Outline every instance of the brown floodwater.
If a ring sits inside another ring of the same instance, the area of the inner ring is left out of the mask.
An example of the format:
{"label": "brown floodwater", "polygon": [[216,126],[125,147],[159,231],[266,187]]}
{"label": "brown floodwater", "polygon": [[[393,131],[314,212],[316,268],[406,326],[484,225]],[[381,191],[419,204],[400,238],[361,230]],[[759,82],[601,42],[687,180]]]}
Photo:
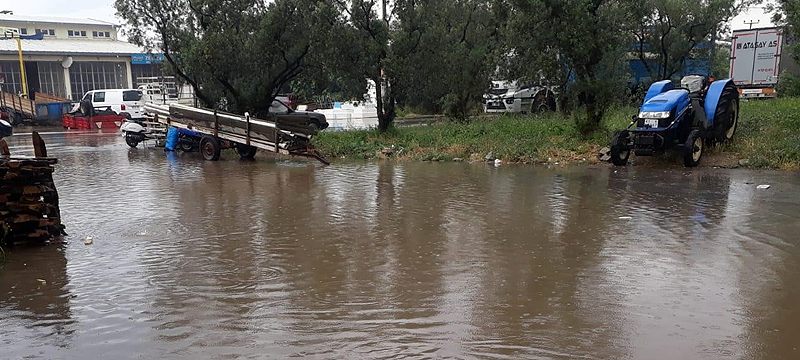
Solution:
{"label": "brown floodwater", "polygon": [[[116,134],[46,133],[50,154],[60,159],[55,176],[68,235],[60,245],[10,248],[0,269],[0,358],[307,358],[330,359],[356,358],[645,359],[800,359],[800,176],[795,173],[715,169],[574,167],[558,168],[452,163],[338,163],[328,167],[301,160],[272,159],[260,154],[255,162],[242,162],[229,152],[218,162],[204,162],[198,154],[169,154],[154,148],[129,149]],[[31,153],[28,136],[9,138],[15,154]],[[755,189],[758,184],[771,184],[768,190]],[[92,245],[83,244],[87,235],[95,239]]]}

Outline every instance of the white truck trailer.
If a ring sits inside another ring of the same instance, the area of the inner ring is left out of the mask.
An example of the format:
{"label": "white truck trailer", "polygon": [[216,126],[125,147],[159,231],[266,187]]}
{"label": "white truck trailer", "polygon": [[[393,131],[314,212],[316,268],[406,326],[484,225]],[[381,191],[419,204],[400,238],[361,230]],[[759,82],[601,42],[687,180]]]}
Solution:
{"label": "white truck trailer", "polygon": [[782,28],[778,27],[734,30],[731,45],[730,76],[739,89],[742,98],[772,98],[778,95],[775,88],[781,75],[787,72],[797,75],[800,71],[797,64],[788,53],[783,55],[785,40]]}

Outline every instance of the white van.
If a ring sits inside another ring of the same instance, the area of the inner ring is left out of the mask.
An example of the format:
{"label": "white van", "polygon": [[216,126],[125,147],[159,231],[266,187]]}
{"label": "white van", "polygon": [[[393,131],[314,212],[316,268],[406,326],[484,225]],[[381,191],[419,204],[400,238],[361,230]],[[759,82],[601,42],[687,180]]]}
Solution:
{"label": "white van", "polygon": [[141,90],[135,89],[106,89],[104,90],[93,90],[86,93],[81,101],[86,100],[91,101],[93,107],[99,109],[109,108],[118,114],[125,115],[130,115],[130,119],[139,119],[144,117],[143,100],[143,94]]}

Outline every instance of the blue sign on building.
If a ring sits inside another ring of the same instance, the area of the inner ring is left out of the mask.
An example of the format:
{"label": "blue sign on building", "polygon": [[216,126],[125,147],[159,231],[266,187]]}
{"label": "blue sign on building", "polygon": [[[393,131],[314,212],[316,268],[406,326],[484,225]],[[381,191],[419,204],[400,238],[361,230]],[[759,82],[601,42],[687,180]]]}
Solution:
{"label": "blue sign on building", "polygon": [[164,57],[163,53],[156,53],[152,54],[146,53],[139,54],[132,54],[131,59],[131,64],[137,65],[158,64],[164,62]]}

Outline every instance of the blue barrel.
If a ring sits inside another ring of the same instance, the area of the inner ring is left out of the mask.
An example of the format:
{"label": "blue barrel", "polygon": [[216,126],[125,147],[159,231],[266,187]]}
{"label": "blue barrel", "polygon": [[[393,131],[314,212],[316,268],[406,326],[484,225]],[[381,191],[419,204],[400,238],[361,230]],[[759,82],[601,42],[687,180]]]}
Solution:
{"label": "blue barrel", "polygon": [[173,127],[169,127],[166,135],[165,150],[168,151],[175,151],[178,145],[180,132],[178,128]]}

